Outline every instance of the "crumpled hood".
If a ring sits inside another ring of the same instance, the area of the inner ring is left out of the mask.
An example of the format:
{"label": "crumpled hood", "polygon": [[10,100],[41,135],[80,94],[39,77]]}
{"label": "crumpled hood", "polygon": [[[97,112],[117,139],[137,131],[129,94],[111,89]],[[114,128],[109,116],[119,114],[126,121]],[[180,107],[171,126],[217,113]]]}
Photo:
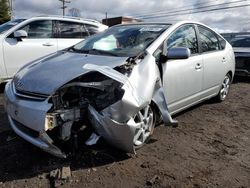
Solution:
{"label": "crumpled hood", "polygon": [[80,76],[89,72],[90,71],[82,68],[85,64],[93,64],[103,66],[108,66],[113,68],[120,65],[124,64],[128,57],[119,57],[109,56],[93,55],[77,53],[61,51],[57,53],[42,60],[31,63],[25,66],[15,75],[14,80],[15,85],[17,89],[22,91],[35,93],[47,95],[51,95],[59,88],[63,85],[72,80]]}

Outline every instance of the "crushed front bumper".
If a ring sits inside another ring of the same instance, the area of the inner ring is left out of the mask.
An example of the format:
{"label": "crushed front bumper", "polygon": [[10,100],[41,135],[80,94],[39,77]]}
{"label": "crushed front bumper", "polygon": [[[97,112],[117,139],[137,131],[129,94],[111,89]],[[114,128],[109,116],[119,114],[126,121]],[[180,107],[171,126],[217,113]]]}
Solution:
{"label": "crushed front bumper", "polygon": [[10,125],[14,132],[25,140],[47,152],[53,155],[61,158],[65,158],[66,156],[60,149],[53,144],[53,140],[49,137],[45,131],[46,127],[45,118],[46,120],[46,115],[47,111],[51,108],[51,104],[48,104],[47,101],[43,101],[27,100],[17,97],[14,92],[11,82],[6,84],[4,98],[4,103],[6,112],[7,112]]}
{"label": "crushed front bumper", "polygon": [[57,157],[62,158],[66,158],[66,156],[59,148],[54,145],[53,146],[53,142],[50,138],[45,131],[39,133],[38,137],[32,137],[31,135],[27,134],[20,129],[19,128],[13,119],[9,116],[8,117],[11,127],[14,131],[14,132],[25,140],[36,146],[49,153]]}

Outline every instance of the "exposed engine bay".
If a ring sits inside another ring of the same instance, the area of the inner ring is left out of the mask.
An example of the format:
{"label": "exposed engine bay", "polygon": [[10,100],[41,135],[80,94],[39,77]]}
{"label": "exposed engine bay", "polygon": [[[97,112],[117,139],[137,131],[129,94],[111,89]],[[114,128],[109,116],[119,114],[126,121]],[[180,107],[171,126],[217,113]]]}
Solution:
{"label": "exposed engine bay", "polygon": [[96,72],[92,72],[88,74],[74,80],[70,82],[65,85],[52,96],[50,100],[53,104],[52,109],[48,113],[46,117],[48,127],[48,131],[60,126],[58,137],[62,140],[66,141],[70,139],[71,133],[71,129],[74,122],[76,122],[79,124],[86,124],[86,120],[88,116],[88,106],[91,105],[99,112],[109,106],[121,99],[125,91],[121,88],[122,84],[105,76],[100,73]]}

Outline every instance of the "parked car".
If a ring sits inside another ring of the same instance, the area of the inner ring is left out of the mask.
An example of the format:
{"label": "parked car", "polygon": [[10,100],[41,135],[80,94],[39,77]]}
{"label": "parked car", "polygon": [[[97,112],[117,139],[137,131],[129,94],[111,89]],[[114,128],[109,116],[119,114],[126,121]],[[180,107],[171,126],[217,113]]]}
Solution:
{"label": "parked car", "polygon": [[210,28],[200,23],[188,21],[183,21],[175,24],[151,23],[131,24],[114,26],[99,34],[90,37],[74,46],[29,64],[20,69],[12,81],[7,84],[5,90],[5,106],[12,129],[24,139],[42,149],[58,157],[66,157],[63,147],[59,147],[57,141],[68,141],[75,137],[87,127],[93,128],[93,133],[87,142],[92,144],[100,136],[113,145],[125,151],[134,153],[136,149],[141,147],[152,135],[156,122],[162,117],[164,124],[171,122],[171,115],[203,101],[214,97],[221,102],[227,97],[230,85],[234,75],[235,62],[233,48],[221,36]]}
{"label": "parked car", "polygon": [[12,78],[15,73],[26,63],[47,55],[58,51],[71,46],[79,42],[88,36],[99,32],[108,28],[104,25],[94,20],[77,18],[66,17],[52,16],[41,16],[39,17],[35,17],[28,19],[15,19],[4,24],[0,25],[0,83]]}
{"label": "parked car", "polygon": [[236,64],[235,75],[242,76],[250,76],[250,33],[239,33],[232,35],[229,41],[231,44],[233,48],[235,55],[236,60]]}

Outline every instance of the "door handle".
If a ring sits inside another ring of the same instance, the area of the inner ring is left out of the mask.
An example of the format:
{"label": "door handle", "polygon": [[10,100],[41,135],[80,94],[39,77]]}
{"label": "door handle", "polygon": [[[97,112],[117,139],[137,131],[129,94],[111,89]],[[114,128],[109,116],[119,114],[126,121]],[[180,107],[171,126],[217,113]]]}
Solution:
{"label": "door handle", "polygon": [[222,63],[226,63],[226,58],[224,56],[222,59]]}
{"label": "door handle", "polygon": [[43,46],[48,46],[46,47],[54,46],[54,44],[50,43],[44,43]]}
{"label": "door handle", "polygon": [[202,67],[200,63],[197,63],[195,67],[196,70],[200,70]]}

